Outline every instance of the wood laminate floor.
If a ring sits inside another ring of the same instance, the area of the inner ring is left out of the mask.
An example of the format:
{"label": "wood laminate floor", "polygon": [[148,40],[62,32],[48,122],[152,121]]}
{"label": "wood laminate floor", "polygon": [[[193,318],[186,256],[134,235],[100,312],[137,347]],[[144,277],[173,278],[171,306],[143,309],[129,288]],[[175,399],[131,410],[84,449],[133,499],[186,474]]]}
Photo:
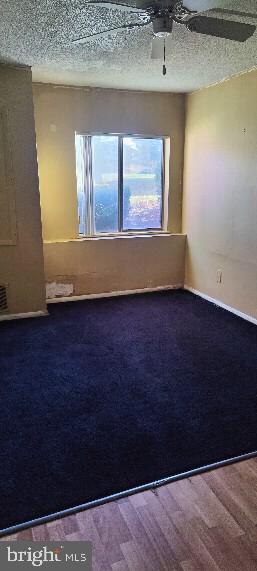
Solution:
{"label": "wood laminate floor", "polygon": [[257,458],[249,460],[163,486],[153,491],[148,491],[55,521],[26,530],[4,539],[13,540],[91,540],[93,545],[93,571],[199,571],[203,570],[224,571],[257,571]]}

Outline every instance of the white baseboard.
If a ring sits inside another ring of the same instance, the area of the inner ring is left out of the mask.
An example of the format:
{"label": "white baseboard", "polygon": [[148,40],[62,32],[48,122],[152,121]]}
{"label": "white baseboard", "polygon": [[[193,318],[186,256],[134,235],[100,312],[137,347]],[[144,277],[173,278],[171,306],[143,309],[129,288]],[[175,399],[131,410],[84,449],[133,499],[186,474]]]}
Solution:
{"label": "white baseboard", "polygon": [[147,288],[127,290],[116,291],[81,295],[77,296],[63,297],[50,298],[46,300],[47,304],[56,303],[60,303],[78,301],[93,299],[113,297],[130,295],[146,293],[162,291],[169,290],[174,290],[183,288],[183,284],[179,284],[175,285],[160,286],[153,288]]}
{"label": "white baseboard", "polygon": [[240,317],[256,325],[257,325],[257,319],[234,308],[225,304],[224,303],[205,294],[189,286],[185,285],[184,284],[184,289],[208,301],[232,313],[239,317]]}
{"label": "white baseboard", "polygon": [[0,322],[5,321],[15,320],[20,319],[24,319],[38,317],[46,316],[48,315],[48,311],[42,311],[44,310],[40,311],[32,312],[13,314],[8,314],[0,315]]}

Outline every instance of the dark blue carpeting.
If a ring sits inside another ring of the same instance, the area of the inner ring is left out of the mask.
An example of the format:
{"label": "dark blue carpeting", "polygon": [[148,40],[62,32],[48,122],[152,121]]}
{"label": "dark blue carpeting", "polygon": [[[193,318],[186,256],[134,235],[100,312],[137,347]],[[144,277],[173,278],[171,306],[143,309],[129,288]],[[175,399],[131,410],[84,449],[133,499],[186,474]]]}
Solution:
{"label": "dark blue carpeting", "polygon": [[0,529],[11,526],[159,479],[256,450],[257,446],[257,327],[184,291],[177,291],[65,304],[50,305],[50,317],[2,323],[0,329],[0,393],[1,403],[0,426],[1,441],[0,458]]}

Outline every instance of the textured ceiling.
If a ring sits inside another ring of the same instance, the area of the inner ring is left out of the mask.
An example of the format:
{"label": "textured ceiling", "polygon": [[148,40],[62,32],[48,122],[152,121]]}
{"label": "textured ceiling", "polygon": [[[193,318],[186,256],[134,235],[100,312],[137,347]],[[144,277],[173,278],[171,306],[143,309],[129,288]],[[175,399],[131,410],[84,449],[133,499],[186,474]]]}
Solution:
{"label": "textured ceiling", "polygon": [[[100,38],[82,45],[72,45],[72,39],[112,27],[140,21],[137,14],[128,14],[116,9],[97,8],[88,6],[84,0],[0,0],[0,61],[4,63],[26,64],[32,66],[34,81],[74,85],[80,85],[127,89],[188,92],[219,81],[225,78],[257,66],[257,32],[244,44],[221,39],[217,39],[189,32],[184,26],[176,24],[167,48],[167,75],[162,77],[162,61],[151,60],[152,25],[139,29],[119,32],[111,37]],[[237,10],[257,13],[257,0],[208,0],[209,5]],[[186,0],[193,6],[194,2],[206,6],[205,0]],[[257,24],[257,16],[255,21],[239,17],[240,21]],[[136,2],[126,0],[130,5]]]}

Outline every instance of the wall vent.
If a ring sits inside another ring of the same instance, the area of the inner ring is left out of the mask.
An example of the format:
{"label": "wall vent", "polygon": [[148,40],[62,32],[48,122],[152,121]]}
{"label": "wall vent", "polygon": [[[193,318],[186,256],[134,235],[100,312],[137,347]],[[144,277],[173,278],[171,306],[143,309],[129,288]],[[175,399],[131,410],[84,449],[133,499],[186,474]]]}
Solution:
{"label": "wall vent", "polygon": [[8,311],[8,305],[7,290],[7,286],[2,284],[0,284],[0,313]]}

